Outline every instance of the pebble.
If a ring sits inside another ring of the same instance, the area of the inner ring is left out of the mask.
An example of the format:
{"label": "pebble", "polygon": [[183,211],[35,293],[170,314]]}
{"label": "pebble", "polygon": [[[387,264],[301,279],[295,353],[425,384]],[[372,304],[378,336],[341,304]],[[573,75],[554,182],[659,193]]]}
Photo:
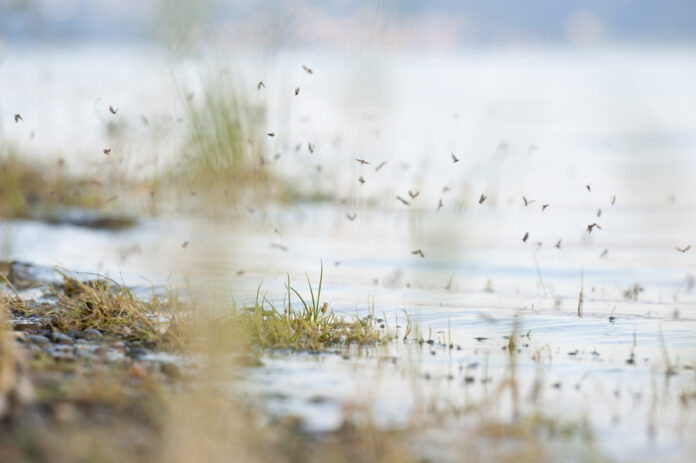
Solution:
{"label": "pebble", "polygon": [[102,336],[101,332],[96,329],[92,328],[89,329],[83,332],[83,338],[86,339],[91,340],[101,338]]}
{"label": "pebble", "polygon": [[69,352],[52,352],[51,355],[53,359],[57,360],[61,360],[67,362],[72,362],[76,360],[75,355]]}
{"label": "pebble", "polygon": [[73,351],[73,347],[74,346],[57,344],[52,347],[52,351],[57,352],[68,352],[72,353]]}
{"label": "pebble", "polygon": [[143,348],[139,347],[134,347],[136,348],[129,348],[127,352],[127,355],[134,358],[146,355],[147,351]]}
{"label": "pebble", "polygon": [[38,332],[41,328],[41,325],[36,324],[32,323],[17,323],[13,325],[13,329],[16,331],[21,331],[34,334]]}
{"label": "pebble", "polygon": [[97,355],[103,356],[108,354],[109,350],[110,349],[106,346],[100,345],[99,347],[98,345],[94,351],[94,353]]}
{"label": "pebble", "polygon": [[89,350],[79,349],[75,351],[75,352],[78,358],[79,357],[85,359],[90,359],[94,356],[93,355]]}
{"label": "pebble", "polygon": [[42,335],[29,335],[24,339],[26,339],[31,342],[40,345],[46,345],[50,343],[50,340],[46,337]]}
{"label": "pebble", "polygon": [[67,345],[73,345],[73,339],[69,336],[59,332],[55,332],[51,334],[51,337],[54,342],[58,344]]}

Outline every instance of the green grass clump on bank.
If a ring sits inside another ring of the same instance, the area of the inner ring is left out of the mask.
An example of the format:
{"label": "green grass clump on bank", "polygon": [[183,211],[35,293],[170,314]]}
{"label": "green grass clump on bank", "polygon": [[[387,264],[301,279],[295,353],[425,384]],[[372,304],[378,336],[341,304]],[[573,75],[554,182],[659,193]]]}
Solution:
{"label": "green grass clump on bank", "polygon": [[[287,295],[280,310],[264,296],[260,296],[260,286],[253,306],[237,310],[222,320],[217,320],[214,325],[217,330],[231,331],[235,334],[213,335],[218,339],[230,339],[243,340],[244,347],[248,348],[301,350],[314,352],[351,345],[368,345],[386,342],[388,338],[375,326],[374,317],[360,318],[356,316],[349,318],[334,313],[325,302],[321,303],[321,293],[323,278],[323,265],[316,295],[308,278],[310,297],[305,300],[295,288],[291,286],[289,278],[286,284]],[[294,293],[296,304],[292,303]]]}

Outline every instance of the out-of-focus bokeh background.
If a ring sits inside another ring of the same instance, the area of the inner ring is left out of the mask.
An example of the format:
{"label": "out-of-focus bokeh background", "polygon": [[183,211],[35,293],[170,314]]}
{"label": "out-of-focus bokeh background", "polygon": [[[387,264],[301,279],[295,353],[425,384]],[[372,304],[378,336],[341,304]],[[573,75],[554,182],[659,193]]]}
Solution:
{"label": "out-of-focus bokeh background", "polygon": [[[370,296],[389,319],[406,310],[421,329],[465,348],[456,360],[419,359],[422,377],[441,379],[436,393],[459,397],[465,386],[443,387],[453,368],[490,363],[495,381],[504,377],[507,364],[499,345],[481,346],[481,339],[509,334],[515,314],[538,353],[547,345],[557,358],[543,370],[554,391],[542,410],[586,422],[598,437],[600,452],[618,460],[687,458],[694,446],[683,440],[683,430],[695,424],[684,405],[693,395],[693,370],[655,387],[671,357],[694,366],[694,252],[684,248],[696,241],[694,172],[696,167],[696,4],[689,1],[372,1],[0,0],[0,153],[2,258],[122,275],[127,281],[185,282],[202,302],[252,301],[262,279],[272,300],[282,300],[286,273],[298,281],[325,265],[324,295],[337,312],[365,314]],[[282,355],[249,374],[248,382],[275,415],[299,414],[311,430],[336,429],[346,400],[363,382],[359,367],[334,358]],[[375,385],[375,413],[381,425],[402,423],[416,399],[404,378]],[[136,221],[122,230],[94,230],[93,211]],[[521,368],[522,383],[536,388],[536,366],[529,357]],[[584,290],[584,313],[578,313],[578,291]],[[467,400],[487,395],[471,386]],[[627,322],[607,322],[608,314],[620,314]],[[660,407],[643,399],[650,394],[663,400]],[[7,165],[23,166],[23,175],[13,175]],[[330,397],[315,401],[317,391]]]}

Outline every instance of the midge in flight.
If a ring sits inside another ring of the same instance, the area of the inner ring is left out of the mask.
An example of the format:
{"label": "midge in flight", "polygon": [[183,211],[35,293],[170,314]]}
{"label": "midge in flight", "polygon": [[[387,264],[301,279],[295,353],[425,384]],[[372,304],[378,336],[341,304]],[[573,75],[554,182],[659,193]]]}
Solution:
{"label": "midge in flight", "polygon": [[591,233],[594,227],[601,230],[601,226],[600,225],[596,223],[592,223],[587,226],[587,232],[590,233]]}
{"label": "midge in flight", "polygon": [[401,201],[404,205],[409,206],[410,204],[410,203],[398,195],[396,197],[397,200]]}

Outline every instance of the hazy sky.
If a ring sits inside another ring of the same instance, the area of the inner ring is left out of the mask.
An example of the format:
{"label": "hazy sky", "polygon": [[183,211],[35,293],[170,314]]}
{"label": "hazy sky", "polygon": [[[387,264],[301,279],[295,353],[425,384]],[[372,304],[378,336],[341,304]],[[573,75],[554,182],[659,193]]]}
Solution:
{"label": "hazy sky", "polygon": [[10,43],[22,41],[71,42],[132,41],[186,38],[192,40],[208,37],[228,37],[239,43],[269,42],[276,45],[303,46],[323,45],[340,47],[367,42],[377,45],[417,47],[451,47],[493,43],[523,43],[556,42],[586,43],[601,42],[692,42],[696,37],[696,2],[688,0],[588,0],[584,1],[524,0],[449,1],[445,0],[330,0],[326,1],[236,0],[0,0],[0,41]]}

